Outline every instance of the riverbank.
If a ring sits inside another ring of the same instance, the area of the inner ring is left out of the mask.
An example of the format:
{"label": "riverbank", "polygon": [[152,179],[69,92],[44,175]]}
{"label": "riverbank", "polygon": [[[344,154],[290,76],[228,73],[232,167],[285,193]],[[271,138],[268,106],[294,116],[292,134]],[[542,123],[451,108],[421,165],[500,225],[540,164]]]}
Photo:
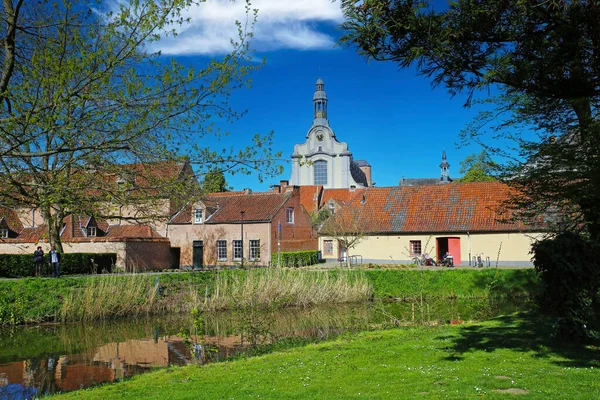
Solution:
{"label": "riverbank", "polygon": [[[240,282],[250,274],[264,274],[266,270],[234,270],[185,273],[171,273],[148,275],[102,275],[79,278],[33,278],[0,281],[0,325],[12,325],[56,321],[62,315],[64,320],[82,316],[80,305],[86,298],[90,304],[98,298],[97,293],[88,288],[101,288],[111,308],[98,313],[105,318],[111,318],[144,313],[174,313],[188,311],[204,298],[216,298],[218,283],[227,279],[231,282]],[[528,296],[538,289],[538,281],[533,269],[487,269],[483,270],[440,270],[432,271],[418,270],[330,270],[326,271],[304,270],[285,270],[289,277],[309,278],[321,285],[325,276],[335,284],[335,277],[342,275],[346,277],[339,286],[356,281],[359,277],[361,286],[366,281],[370,287],[369,291],[376,298],[414,299],[421,298],[460,298],[518,296]],[[116,289],[129,286],[137,288],[129,299]],[[79,304],[73,301],[74,293],[86,294]],[[152,303],[140,302],[140,294],[145,298]],[[108,287],[102,284],[110,280],[114,286]],[[347,295],[348,299],[357,299],[355,295]],[[123,309],[114,308],[119,301]],[[69,312],[68,302],[74,306]]]}
{"label": "riverbank", "polygon": [[335,340],[237,361],[209,365],[172,368],[134,377],[123,382],[52,397],[58,399],[92,399],[121,398],[125,399],[252,398],[282,399],[293,398],[312,399],[387,398],[445,398],[460,399],[472,397],[506,398],[507,394],[524,394],[529,399],[564,398],[593,399],[600,397],[600,368],[598,344],[568,345],[549,339],[551,321],[535,313],[519,313],[478,323],[384,330],[347,335]]}

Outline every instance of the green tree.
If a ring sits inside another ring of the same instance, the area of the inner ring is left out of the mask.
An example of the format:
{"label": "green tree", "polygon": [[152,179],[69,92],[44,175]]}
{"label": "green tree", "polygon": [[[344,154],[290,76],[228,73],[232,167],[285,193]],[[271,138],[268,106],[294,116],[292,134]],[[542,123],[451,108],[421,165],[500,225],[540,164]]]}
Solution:
{"label": "green tree", "polygon": [[[319,230],[319,234],[324,237],[336,239],[342,255],[345,250],[345,260],[347,268],[351,266],[350,252],[363,241],[369,232],[368,223],[361,215],[361,210],[356,201],[352,202],[333,214],[329,213],[330,217],[325,219]],[[324,217],[328,214],[325,213],[321,214],[316,214]]]}
{"label": "green tree", "polygon": [[461,166],[459,172],[464,175],[455,181],[459,182],[474,182],[493,181],[497,179],[494,175],[496,165],[485,151],[481,151],[480,153],[467,156],[464,160],[460,162]]}
{"label": "green tree", "polygon": [[249,74],[260,66],[250,61],[249,44],[256,15],[247,3],[247,21],[238,24],[239,38],[232,41],[232,53],[211,60],[200,70],[149,50],[162,37],[176,35],[176,29],[186,23],[185,10],[192,5],[202,6],[202,2],[190,0],[165,0],[116,2],[113,9],[102,9],[102,4],[95,1],[74,2],[69,0],[29,2],[21,0],[5,0],[2,11],[0,98],[0,198],[6,205],[22,204],[36,207],[47,222],[50,243],[60,245],[60,231],[64,217],[72,213],[86,213],[99,216],[107,210],[103,205],[137,203],[162,197],[167,193],[190,194],[194,193],[194,183],[188,179],[162,179],[155,169],[164,161],[181,161],[184,153],[200,174],[218,164],[222,168],[248,173],[258,171],[259,177],[279,171],[271,156],[271,135],[250,137],[252,144],[245,148],[216,151],[202,146],[204,137],[226,135],[214,128],[214,119],[235,120],[241,115],[229,106],[229,97],[232,90],[250,85]]}
{"label": "green tree", "polygon": [[[569,227],[584,227],[597,241],[600,237],[600,184],[600,128],[598,118],[600,106],[600,4],[593,0],[503,1],[456,0],[445,7],[434,7],[433,2],[409,0],[341,0],[346,20],[343,26],[347,31],[342,43],[357,46],[359,52],[369,58],[395,62],[402,68],[414,66],[419,74],[429,77],[433,84],[445,87],[451,95],[465,94],[468,107],[478,91],[496,90],[500,95],[485,101],[489,107],[464,131],[464,139],[480,141],[490,153],[508,156],[503,175],[512,178],[505,181],[519,190],[521,197],[515,198],[514,207],[535,214],[560,209]],[[502,144],[488,141],[497,136]],[[509,151],[504,150],[510,138]]]}
{"label": "green tree", "polygon": [[[463,132],[463,140],[480,142],[490,154],[506,156],[500,176],[515,189],[511,204],[516,216],[529,223],[551,223],[559,230],[584,230],[594,244],[600,241],[600,38],[600,3],[595,0],[543,0],[532,1],[510,0],[459,0],[450,2],[447,7],[433,7],[433,2],[409,0],[341,0],[347,21],[343,25],[349,31],[341,41],[358,46],[359,52],[370,58],[395,62],[403,69],[413,65],[419,73],[430,78],[433,84],[445,87],[451,95],[465,94],[468,107],[479,90],[498,92],[497,96],[482,100],[487,106]],[[549,262],[542,249],[559,246],[577,250],[576,240],[561,241],[560,234],[555,240],[535,249],[536,266],[549,295],[571,285],[576,288],[570,295],[582,299],[562,308],[557,332],[577,336],[578,327],[587,330],[592,305],[585,287],[577,286],[581,273],[585,273],[587,260],[581,257],[574,260],[564,252],[560,263],[568,266],[569,274],[544,274],[545,268],[556,269],[556,263]],[[598,288],[598,275],[586,273],[591,288]]]}
{"label": "green tree", "polygon": [[204,193],[210,193],[223,192],[228,191],[228,187],[223,171],[216,169],[212,169],[204,175],[201,187]]}
{"label": "green tree", "polygon": [[333,214],[330,210],[325,208],[322,208],[318,210],[311,213],[311,222],[314,229],[319,230],[325,221],[330,218]]}

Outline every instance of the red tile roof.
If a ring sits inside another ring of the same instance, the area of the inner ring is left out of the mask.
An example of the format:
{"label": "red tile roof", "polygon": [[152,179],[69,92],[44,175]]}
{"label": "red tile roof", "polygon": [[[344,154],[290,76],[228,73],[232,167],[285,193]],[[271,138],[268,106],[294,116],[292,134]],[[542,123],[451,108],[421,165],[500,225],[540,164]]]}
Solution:
{"label": "red tile roof", "polygon": [[0,207],[0,220],[5,222],[9,230],[18,233],[23,229],[23,225],[17,215],[15,211],[11,209],[3,207]]}
{"label": "red tile roof", "polygon": [[61,240],[68,241],[77,238],[84,238],[88,236],[84,233],[88,225],[97,227],[97,235],[100,236],[108,229],[108,224],[106,221],[88,216],[70,215],[63,220],[64,228],[61,233]]}
{"label": "red tile roof", "polygon": [[285,193],[261,193],[241,195],[210,197],[207,198],[218,203],[218,207],[214,213],[206,221],[207,224],[229,223],[239,223],[241,220],[241,211],[245,211],[244,218],[245,222],[270,222],[288,199],[293,195],[292,190]]}
{"label": "red tile roof", "polygon": [[11,239],[11,241],[16,241],[26,243],[35,243],[41,240],[44,236],[45,238],[47,230],[45,226],[38,226],[36,227],[26,227],[22,229],[22,230],[16,239]]}
{"label": "red tile roof", "polygon": [[216,192],[208,194],[208,196],[213,197],[224,197],[236,195],[243,195],[246,193],[243,191],[234,191],[230,192]]}
{"label": "red tile roof", "polygon": [[331,199],[335,200],[339,202],[345,203],[349,201],[364,191],[366,189],[358,188],[353,191],[349,189],[324,189],[321,202],[321,206],[326,204]]}
{"label": "red tile roof", "polygon": [[344,204],[354,198],[358,193],[362,193],[364,189],[360,188],[353,191],[349,189],[325,189],[320,185],[299,186],[300,194],[300,201],[308,213],[310,214],[325,206],[331,199],[336,200],[339,204]]}
{"label": "red tile roof", "polygon": [[[212,194],[207,195],[202,201],[206,208],[205,221],[203,222],[207,224],[230,223],[239,223],[241,220],[241,211],[245,211],[244,218],[244,222],[267,222],[271,221],[286,201],[293,195],[292,190],[284,193],[267,192],[261,193],[227,192]],[[177,224],[190,224],[192,221],[192,205],[190,203],[171,219],[170,223]]]}
{"label": "red tile roof", "polygon": [[300,202],[307,212],[307,213],[311,214],[317,211],[320,206],[320,201],[323,189],[323,186],[317,185],[311,185],[307,186],[299,186],[300,196]]}
{"label": "red tile roof", "polygon": [[343,218],[351,214],[360,220],[360,226],[369,233],[432,232],[478,232],[539,230],[543,227],[527,227],[522,224],[508,221],[510,215],[502,211],[502,203],[509,199],[510,190],[508,186],[498,182],[478,182],[476,183],[457,183],[434,186],[368,188],[350,201],[334,218]]}

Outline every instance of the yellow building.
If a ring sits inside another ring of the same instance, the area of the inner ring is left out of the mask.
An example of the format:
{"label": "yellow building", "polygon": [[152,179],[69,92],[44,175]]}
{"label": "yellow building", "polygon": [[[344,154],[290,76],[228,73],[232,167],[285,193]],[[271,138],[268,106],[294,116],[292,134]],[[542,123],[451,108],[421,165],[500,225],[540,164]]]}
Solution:
{"label": "yellow building", "polygon": [[[338,212],[327,222],[322,232],[319,245],[325,259],[336,260],[347,255],[356,257],[357,261],[388,264],[397,263],[409,263],[413,257],[426,254],[439,261],[447,251],[453,256],[455,265],[473,265],[478,255],[486,265],[525,266],[531,265],[531,244],[548,230],[543,220],[537,220],[529,224],[511,220],[512,214],[505,211],[503,206],[510,198],[510,187],[498,182],[477,182],[473,183],[454,183],[449,185],[367,188],[358,193]],[[347,253],[340,244],[344,242],[343,228],[350,233],[349,237],[361,237]]]}

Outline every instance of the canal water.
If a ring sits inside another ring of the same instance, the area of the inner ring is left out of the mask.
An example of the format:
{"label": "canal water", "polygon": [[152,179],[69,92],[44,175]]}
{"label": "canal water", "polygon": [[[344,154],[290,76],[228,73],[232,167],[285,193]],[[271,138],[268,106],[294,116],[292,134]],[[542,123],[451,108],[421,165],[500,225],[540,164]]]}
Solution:
{"label": "canal water", "polygon": [[323,340],[343,333],[418,325],[459,324],[465,321],[481,320],[526,309],[525,301],[512,299],[444,300],[423,302],[376,302],[304,309],[295,309],[206,313],[195,315],[164,316],[89,323],[51,324],[0,329],[0,399],[30,399],[47,394],[76,390],[107,382],[113,382],[158,368],[196,364],[200,365],[268,351],[276,347]]}

